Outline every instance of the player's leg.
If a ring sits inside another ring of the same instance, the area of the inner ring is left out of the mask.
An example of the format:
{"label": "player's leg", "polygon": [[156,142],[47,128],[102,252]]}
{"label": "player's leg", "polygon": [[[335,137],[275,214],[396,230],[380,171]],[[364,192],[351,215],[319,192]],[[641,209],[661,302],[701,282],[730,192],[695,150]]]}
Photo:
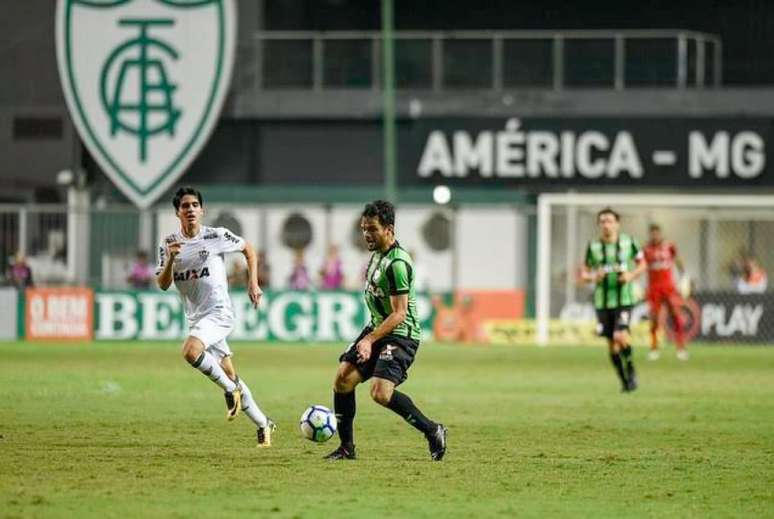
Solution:
{"label": "player's leg", "polygon": [[364,379],[355,364],[347,360],[341,360],[334,381],[334,409],[337,419],[337,430],[340,440],[340,446],[325,457],[328,459],[336,460],[343,459],[356,459],[353,428],[356,409],[355,387]]}
{"label": "player's leg", "polygon": [[661,311],[661,297],[654,291],[650,291],[648,297],[648,302],[650,310],[650,335],[651,339],[650,350],[648,356],[649,360],[656,360],[660,357],[658,339],[659,324],[659,319]]}
{"label": "player's leg", "polygon": [[615,323],[613,339],[616,344],[623,362],[625,370],[627,382],[627,389],[631,391],[637,388],[637,380],[634,366],[629,329],[631,314],[631,307],[621,307],[615,313]]}
{"label": "player's leg", "polygon": [[201,338],[193,336],[189,336],[183,344],[182,349],[183,358],[193,367],[201,372],[227,392],[232,392],[237,389],[237,385],[227,375],[216,358],[210,353],[205,350],[205,345]]}
{"label": "player's leg", "polygon": [[609,356],[611,362],[621,383],[623,391],[628,391],[628,381],[626,377],[626,373],[620,351],[620,347],[613,339],[615,324],[615,311],[607,309],[597,310],[597,334],[602,337],[606,338],[608,346]]}
{"label": "player's leg", "polygon": [[688,360],[689,356],[686,348],[685,333],[685,323],[681,312],[682,302],[682,298],[676,292],[672,292],[666,300],[668,310],[673,323],[674,323],[675,339],[678,360]]}
{"label": "player's leg", "polygon": [[[270,447],[272,433],[276,426],[263,412],[254,400],[250,389],[242,378],[238,377],[233,362],[231,354],[221,357],[221,365],[228,376],[238,384],[241,392],[241,409],[245,414],[257,427],[257,442],[259,447]],[[217,345],[219,349],[223,347],[228,347],[224,340],[222,344]]]}
{"label": "player's leg", "polygon": [[406,380],[408,370],[413,362],[418,344],[413,341],[388,337],[379,342],[378,359],[373,373],[374,377],[371,386],[371,396],[374,401],[391,410],[400,416],[415,428],[424,434],[427,440],[432,460],[438,461],[442,459],[446,450],[446,439],[447,431],[444,426],[431,420],[417,407],[409,396],[395,389],[397,385]]}

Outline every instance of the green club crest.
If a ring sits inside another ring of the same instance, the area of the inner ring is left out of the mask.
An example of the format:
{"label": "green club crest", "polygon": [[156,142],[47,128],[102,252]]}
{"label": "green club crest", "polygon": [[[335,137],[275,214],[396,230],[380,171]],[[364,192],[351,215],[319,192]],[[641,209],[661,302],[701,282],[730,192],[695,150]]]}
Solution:
{"label": "green club crest", "polygon": [[233,62],[236,32],[234,0],[57,0],[57,51],[60,75],[69,109],[83,142],[112,181],[139,207],[146,208],[181,176],[205,144],[216,122],[227,93]]}

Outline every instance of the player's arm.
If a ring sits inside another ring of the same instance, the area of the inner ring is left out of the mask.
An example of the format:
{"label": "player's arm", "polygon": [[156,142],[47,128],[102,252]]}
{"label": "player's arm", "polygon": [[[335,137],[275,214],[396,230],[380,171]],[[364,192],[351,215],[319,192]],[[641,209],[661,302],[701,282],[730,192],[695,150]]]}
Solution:
{"label": "player's arm", "polygon": [[359,360],[363,362],[367,361],[370,357],[373,343],[388,335],[405,320],[408,310],[408,293],[398,294],[390,295],[390,299],[392,311],[382,322],[380,325],[360,340],[356,346]]}
{"label": "player's arm", "polygon": [[633,246],[636,250],[635,257],[634,255],[635,266],[634,270],[622,272],[619,276],[620,282],[627,283],[636,279],[645,272],[647,268],[647,264],[643,253],[635,243]]}
{"label": "player's arm", "polygon": [[682,259],[678,254],[677,247],[676,249],[675,243],[671,244],[671,249],[672,255],[674,259],[674,263],[678,271],[681,276],[685,273],[684,263]]}
{"label": "player's arm", "polygon": [[248,296],[253,304],[254,308],[257,308],[262,295],[262,291],[258,283],[257,277],[258,267],[258,260],[256,252],[249,242],[245,241],[242,252],[245,257],[247,263],[248,279]]}
{"label": "player's arm", "polygon": [[583,264],[582,263],[578,277],[579,283],[584,284],[601,281],[605,274],[599,269],[593,268],[593,260],[591,250],[591,243],[587,248]]}
{"label": "player's arm", "polygon": [[173,265],[175,257],[179,254],[182,246],[181,242],[173,242],[160,246],[159,270],[157,270],[156,281],[160,289],[166,291],[173,281]]}

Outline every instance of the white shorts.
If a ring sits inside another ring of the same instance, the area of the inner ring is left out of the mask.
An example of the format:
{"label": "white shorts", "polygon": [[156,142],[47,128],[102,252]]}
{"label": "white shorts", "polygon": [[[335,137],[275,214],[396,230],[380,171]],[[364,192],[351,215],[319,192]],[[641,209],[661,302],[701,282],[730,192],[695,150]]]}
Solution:
{"label": "white shorts", "polygon": [[209,315],[194,323],[189,323],[189,335],[198,339],[204,344],[206,350],[218,360],[233,355],[227,343],[226,339],[233,329],[233,319],[224,317],[219,315]]}

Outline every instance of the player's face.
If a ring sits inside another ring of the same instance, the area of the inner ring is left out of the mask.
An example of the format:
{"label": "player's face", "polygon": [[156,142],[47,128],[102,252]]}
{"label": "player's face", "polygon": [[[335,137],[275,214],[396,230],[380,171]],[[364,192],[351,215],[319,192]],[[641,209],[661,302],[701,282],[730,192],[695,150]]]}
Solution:
{"label": "player's face", "polygon": [[611,237],[616,235],[618,231],[619,227],[619,223],[613,214],[605,213],[600,215],[598,219],[598,225],[600,232],[603,237]]}
{"label": "player's face", "polygon": [[658,229],[651,229],[649,233],[649,237],[651,241],[655,243],[659,243],[662,241],[663,237],[661,231]]}
{"label": "player's face", "polygon": [[184,227],[195,226],[199,224],[204,213],[203,208],[199,202],[198,198],[194,195],[184,195],[181,200],[177,211],[177,215]]}
{"label": "player's face", "polygon": [[360,226],[369,251],[382,250],[386,248],[392,234],[392,226],[382,226],[377,217],[362,217],[361,219]]}

